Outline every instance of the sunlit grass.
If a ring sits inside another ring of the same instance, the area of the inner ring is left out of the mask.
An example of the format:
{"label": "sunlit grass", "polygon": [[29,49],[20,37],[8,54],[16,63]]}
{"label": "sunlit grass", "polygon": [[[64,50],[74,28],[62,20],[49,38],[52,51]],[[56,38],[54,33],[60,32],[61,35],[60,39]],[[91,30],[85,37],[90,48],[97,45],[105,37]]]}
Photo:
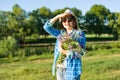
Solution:
{"label": "sunlit grass", "polygon": [[[113,35],[111,34],[103,34],[99,35],[99,37],[113,37]],[[86,34],[86,37],[95,37],[97,35],[95,34]]]}
{"label": "sunlit grass", "polygon": [[[28,57],[24,57],[23,59],[18,57],[10,59],[1,59],[0,62],[0,80],[56,80],[56,78],[55,76],[53,77],[51,72],[53,59],[53,54],[49,53],[44,53],[46,54],[39,55],[35,55]],[[81,80],[120,80],[120,50],[116,48],[114,49],[106,50],[102,50],[92,51],[88,52],[84,57],[82,57],[83,64],[82,62],[83,69],[82,67],[83,72],[81,76]]]}
{"label": "sunlit grass", "polygon": [[112,55],[107,55],[103,56],[105,55],[98,56],[84,57],[83,60],[83,70],[82,79],[85,80],[119,80],[120,78],[120,67],[119,63],[120,61],[119,57],[120,59],[120,54],[110,54]]}

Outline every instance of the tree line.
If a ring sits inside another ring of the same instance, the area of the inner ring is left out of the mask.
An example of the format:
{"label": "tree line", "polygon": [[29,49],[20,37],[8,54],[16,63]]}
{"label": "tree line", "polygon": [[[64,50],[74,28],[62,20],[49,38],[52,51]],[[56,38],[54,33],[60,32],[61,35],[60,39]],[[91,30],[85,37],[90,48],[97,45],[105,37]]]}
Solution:
{"label": "tree line", "polygon": [[[23,40],[28,36],[34,36],[47,35],[47,33],[43,30],[43,26],[45,22],[54,16],[65,11],[65,10],[70,7],[66,7],[63,9],[58,9],[54,11],[52,11],[44,6],[35,10],[31,11],[32,12],[27,12],[23,9],[17,4],[16,4],[12,7],[12,11],[0,11],[0,39],[2,39],[6,37],[11,36],[18,40]],[[74,8],[70,8],[75,14],[77,16],[79,25],[80,28],[85,31],[86,35],[87,33],[92,34],[96,34],[96,37],[99,37],[99,35],[107,33],[107,34],[111,34],[113,35],[115,39],[119,39],[120,31],[120,13],[118,12],[112,12],[103,5],[94,4],[90,9],[90,10],[87,11],[85,15],[82,15],[82,11],[77,8],[73,7]],[[58,22],[53,25],[58,28],[59,28],[58,24],[60,23]]]}

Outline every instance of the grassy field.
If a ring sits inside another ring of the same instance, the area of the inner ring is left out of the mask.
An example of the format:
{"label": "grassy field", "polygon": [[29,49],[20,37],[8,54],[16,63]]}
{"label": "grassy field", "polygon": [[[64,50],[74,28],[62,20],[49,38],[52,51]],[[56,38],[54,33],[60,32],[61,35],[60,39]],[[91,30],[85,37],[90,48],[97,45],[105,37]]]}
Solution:
{"label": "grassy field", "polygon": [[[8,58],[0,59],[0,80],[56,80],[56,77],[51,75],[51,71],[53,59],[53,55],[51,54],[43,54],[39,56],[35,55],[33,56],[20,58],[18,57],[10,59]],[[83,66],[83,72],[81,78],[81,80],[120,80],[120,49],[114,48],[116,49],[103,50],[91,51],[87,53],[86,54],[83,58],[82,56]]]}

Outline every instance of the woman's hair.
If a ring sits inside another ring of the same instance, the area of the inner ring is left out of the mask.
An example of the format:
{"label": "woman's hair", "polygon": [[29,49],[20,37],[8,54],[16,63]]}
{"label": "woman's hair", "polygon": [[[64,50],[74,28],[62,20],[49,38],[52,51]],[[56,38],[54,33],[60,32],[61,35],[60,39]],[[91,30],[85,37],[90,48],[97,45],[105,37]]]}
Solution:
{"label": "woman's hair", "polygon": [[[69,16],[73,19],[73,23],[75,25],[71,27],[74,29],[78,29],[78,23],[76,17],[72,15],[67,15]],[[61,29],[65,29],[62,23],[62,20],[60,20],[60,27]]]}

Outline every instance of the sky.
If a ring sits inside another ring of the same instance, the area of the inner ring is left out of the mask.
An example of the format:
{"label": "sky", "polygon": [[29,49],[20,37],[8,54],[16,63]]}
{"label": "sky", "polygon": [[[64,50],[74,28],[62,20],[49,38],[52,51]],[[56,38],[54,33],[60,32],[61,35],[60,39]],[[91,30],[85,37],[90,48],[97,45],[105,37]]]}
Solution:
{"label": "sky", "polygon": [[72,8],[74,7],[80,10],[81,10],[83,15],[89,10],[90,10],[90,9],[94,4],[103,5],[112,12],[120,12],[120,0],[1,0],[0,3],[0,10],[5,11],[12,11],[12,7],[16,4],[17,4],[23,9],[28,12],[30,12],[37,9],[42,7],[45,6],[45,7],[51,9],[49,10],[54,11],[58,9],[62,9],[66,7]]}

